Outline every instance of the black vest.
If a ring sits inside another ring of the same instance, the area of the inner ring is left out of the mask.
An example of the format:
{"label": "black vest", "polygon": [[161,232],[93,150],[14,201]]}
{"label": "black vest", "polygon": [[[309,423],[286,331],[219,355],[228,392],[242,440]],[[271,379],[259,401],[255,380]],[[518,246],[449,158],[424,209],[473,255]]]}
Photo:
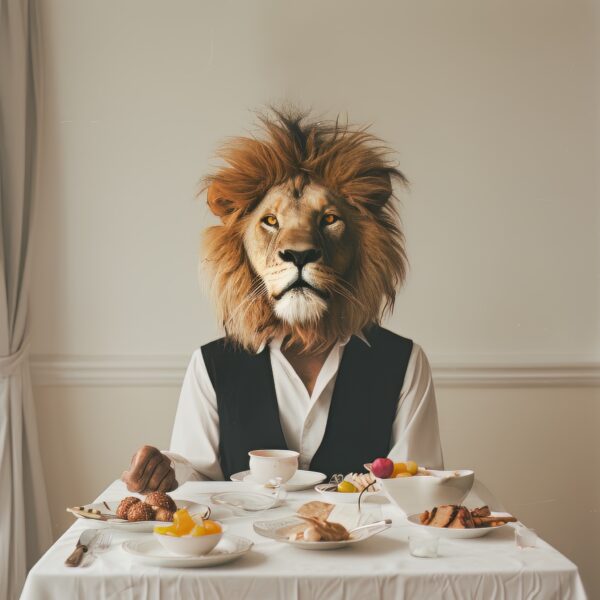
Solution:
{"label": "black vest", "polygon": [[[396,414],[399,397],[413,345],[412,341],[377,326],[369,330],[366,336],[370,346],[354,335],[345,347],[337,376],[323,440],[311,462],[310,468],[330,476],[335,473],[363,472],[363,464],[379,457],[387,456],[391,446],[392,425]],[[286,443],[281,426],[268,346],[259,354],[251,354],[223,338],[202,346],[201,351],[217,398],[220,434],[220,462],[225,479],[229,479],[231,474],[248,469],[248,451],[256,449],[287,449]]]}

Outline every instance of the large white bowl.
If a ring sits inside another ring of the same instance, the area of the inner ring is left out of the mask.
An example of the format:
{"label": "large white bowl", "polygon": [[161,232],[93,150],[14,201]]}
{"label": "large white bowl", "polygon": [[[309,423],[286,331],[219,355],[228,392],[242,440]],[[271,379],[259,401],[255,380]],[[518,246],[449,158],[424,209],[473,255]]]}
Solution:
{"label": "large white bowl", "polygon": [[154,537],[165,549],[174,554],[182,556],[199,556],[207,554],[218,544],[224,532],[207,535],[199,536],[193,536],[189,535],[178,537],[161,534],[154,532]]}
{"label": "large white bowl", "polygon": [[[429,470],[433,475],[419,475],[408,477],[384,479],[376,478],[382,490],[389,500],[396,505],[408,515],[422,512],[443,504],[461,504],[471,490],[474,480],[474,472],[470,470],[442,471]],[[368,469],[371,465],[365,465]]]}

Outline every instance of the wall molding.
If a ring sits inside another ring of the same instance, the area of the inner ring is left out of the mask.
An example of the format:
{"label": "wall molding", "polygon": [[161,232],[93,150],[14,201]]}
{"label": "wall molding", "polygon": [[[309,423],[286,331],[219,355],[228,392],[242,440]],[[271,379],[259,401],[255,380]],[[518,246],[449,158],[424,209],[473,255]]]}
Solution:
{"label": "wall molding", "polygon": [[[160,356],[108,355],[90,356],[86,355],[54,356],[32,355],[31,360],[33,383],[39,386],[153,386],[180,386],[190,356]],[[600,362],[566,360],[560,361],[527,357],[511,357],[510,361],[504,358],[484,363],[473,361],[431,361],[434,380],[437,385],[457,387],[492,386],[543,387],[548,386],[600,386]]]}

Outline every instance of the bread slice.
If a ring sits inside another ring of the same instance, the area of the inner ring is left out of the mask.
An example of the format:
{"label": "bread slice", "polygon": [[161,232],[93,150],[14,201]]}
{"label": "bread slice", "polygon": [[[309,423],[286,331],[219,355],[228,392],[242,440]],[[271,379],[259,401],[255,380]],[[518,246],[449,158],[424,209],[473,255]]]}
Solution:
{"label": "bread slice", "polygon": [[489,508],[487,505],[479,508],[476,508],[471,511],[472,517],[487,517],[491,515],[491,513]]}
{"label": "bread slice", "polygon": [[474,528],[473,517],[472,519],[471,513],[466,507],[460,506],[454,518],[447,527],[449,528],[458,529]]}
{"label": "bread slice", "polygon": [[448,526],[453,520],[458,512],[459,507],[452,505],[442,505],[438,507],[435,514],[428,524],[433,527],[438,527],[443,528]]}
{"label": "bread slice", "polygon": [[317,501],[311,501],[301,506],[297,511],[297,515],[304,517],[315,518],[326,521],[335,506],[334,504]]}

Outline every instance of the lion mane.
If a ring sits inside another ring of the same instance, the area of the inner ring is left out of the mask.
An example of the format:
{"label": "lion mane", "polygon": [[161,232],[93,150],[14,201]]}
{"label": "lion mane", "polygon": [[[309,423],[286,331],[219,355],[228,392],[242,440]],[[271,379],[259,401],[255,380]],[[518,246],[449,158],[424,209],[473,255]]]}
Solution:
{"label": "lion mane", "polygon": [[[332,342],[369,329],[393,308],[396,292],[405,279],[407,265],[404,238],[393,199],[393,182],[403,185],[408,181],[389,158],[390,150],[366,128],[357,128],[338,122],[310,121],[307,114],[291,110],[275,110],[259,117],[262,129],[258,136],[229,139],[217,152],[224,164],[203,180],[202,191],[207,191],[207,201],[212,212],[221,218],[221,224],[207,228],[204,236],[202,263],[210,273],[218,313],[228,339],[247,350],[255,352],[275,337],[283,336],[288,344],[298,344],[306,350],[317,351],[324,349]],[[253,271],[244,247],[247,217],[274,186],[286,184],[299,193],[308,182],[318,184],[345,201],[352,212],[358,243],[351,268],[341,283],[345,292],[333,296],[326,315],[316,323],[291,325],[278,320],[258,275]]]}

